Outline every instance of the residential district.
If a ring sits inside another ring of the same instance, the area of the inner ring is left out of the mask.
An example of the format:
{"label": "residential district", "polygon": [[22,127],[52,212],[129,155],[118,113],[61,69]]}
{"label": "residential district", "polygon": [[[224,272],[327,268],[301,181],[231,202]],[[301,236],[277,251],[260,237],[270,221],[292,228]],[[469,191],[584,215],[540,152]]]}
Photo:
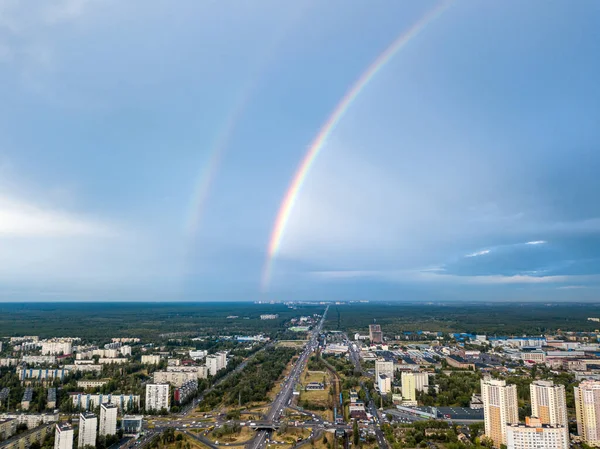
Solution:
{"label": "residential district", "polygon": [[[325,449],[356,447],[392,449],[420,447],[445,449],[487,447],[517,449],[552,449],[600,447],[600,349],[597,332],[559,332],[553,335],[505,336],[442,333],[427,331],[389,335],[377,323],[354,335],[323,329],[328,306],[321,315],[299,316],[286,323],[287,329],[299,337],[286,340],[272,339],[264,335],[178,337],[176,333],[156,341],[116,337],[101,341],[86,341],[76,336],[46,339],[35,336],[4,337],[0,344],[0,449],[11,448],[165,447],[217,449],[232,445],[256,448],[286,449],[305,445]],[[279,316],[265,313],[261,320],[276,320]]]}

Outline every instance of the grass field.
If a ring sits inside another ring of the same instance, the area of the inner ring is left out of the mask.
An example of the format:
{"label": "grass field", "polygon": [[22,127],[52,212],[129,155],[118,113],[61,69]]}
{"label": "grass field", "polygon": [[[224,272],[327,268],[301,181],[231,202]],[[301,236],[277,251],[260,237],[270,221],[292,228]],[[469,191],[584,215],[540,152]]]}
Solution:
{"label": "grass field", "polygon": [[247,441],[253,438],[256,432],[250,428],[246,427],[241,427],[240,432],[234,434],[222,436],[218,436],[214,435],[214,431],[207,434],[207,438],[208,438],[214,442],[216,441],[230,443],[238,443]]}

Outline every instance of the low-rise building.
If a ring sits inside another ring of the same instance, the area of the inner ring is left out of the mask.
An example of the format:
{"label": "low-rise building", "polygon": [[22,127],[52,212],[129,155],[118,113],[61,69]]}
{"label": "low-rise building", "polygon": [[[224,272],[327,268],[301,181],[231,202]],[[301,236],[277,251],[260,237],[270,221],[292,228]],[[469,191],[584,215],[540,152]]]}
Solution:
{"label": "low-rise building", "polygon": [[108,380],[80,380],[76,382],[78,387],[86,389],[91,388],[97,388],[102,386],[108,383]]}
{"label": "low-rise building", "polygon": [[13,436],[16,432],[17,423],[14,418],[0,418],[0,441],[5,440]]}
{"label": "low-rise building", "polygon": [[16,425],[25,424],[27,428],[32,429],[39,426],[44,424],[48,424],[58,422],[59,418],[58,412],[53,413],[41,413],[43,414],[35,413],[4,413],[0,415],[0,419],[12,419],[16,421]]}
{"label": "low-rise building", "polygon": [[142,355],[141,358],[141,363],[144,364],[159,364],[161,360],[162,356],[155,354],[150,354],[148,355]]}
{"label": "low-rise building", "polygon": [[14,436],[6,441],[0,442],[0,449],[26,449],[36,442],[41,444],[47,435],[52,432],[53,425],[44,425]]}
{"label": "low-rise building", "polygon": [[143,417],[142,415],[124,415],[122,421],[122,427],[124,434],[124,436],[128,436],[135,437],[142,431]]}
{"label": "low-rise building", "polygon": [[36,365],[47,364],[51,365],[56,363],[56,355],[24,355],[22,358],[22,362],[31,365]]}
{"label": "low-rise building", "polygon": [[517,424],[507,425],[506,432],[506,443],[507,449],[533,449],[537,448],[550,449],[568,449],[570,441],[569,438],[568,427],[557,425],[542,424],[540,420],[536,418],[531,418],[527,417],[526,424]]}
{"label": "low-rise building", "polygon": [[153,377],[154,383],[159,384],[168,383],[176,387],[181,387],[187,382],[196,380],[197,382],[198,377],[197,373],[193,371],[189,372],[181,371],[157,371],[153,373]]}
{"label": "low-rise building", "polygon": [[29,409],[31,402],[33,398],[33,389],[29,387],[25,389],[21,403],[21,410],[25,410],[26,411]]}
{"label": "low-rise building", "polygon": [[51,409],[55,409],[57,404],[57,392],[56,388],[49,388],[47,394],[47,403],[46,408]]}
{"label": "low-rise building", "polygon": [[305,390],[308,391],[323,390],[325,389],[325,385],[323,383],[317,382],[311,382],[306,385]]}
{"label": "low-rise building", "polygon": [[140,403],[140,396],[131,394],[96,394],[74,393],[70,393],[71,399],[74,407],[83,410],[87,410],[95,408],[104,403],[108,403],[116,405],[120,410],[125,411],[131,410],[139,407]]}

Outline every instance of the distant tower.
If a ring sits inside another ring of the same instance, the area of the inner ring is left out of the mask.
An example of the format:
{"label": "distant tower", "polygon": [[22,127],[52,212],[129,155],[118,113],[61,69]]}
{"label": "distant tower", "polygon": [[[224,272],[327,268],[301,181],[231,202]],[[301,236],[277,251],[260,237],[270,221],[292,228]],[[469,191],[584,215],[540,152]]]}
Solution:
{"label": "distant tower", "polygon": [[382,343],[383,337],[382,339],[382,335],[381,326],[377,324],[373,324],[369,325],[369,336],[372,343]]}

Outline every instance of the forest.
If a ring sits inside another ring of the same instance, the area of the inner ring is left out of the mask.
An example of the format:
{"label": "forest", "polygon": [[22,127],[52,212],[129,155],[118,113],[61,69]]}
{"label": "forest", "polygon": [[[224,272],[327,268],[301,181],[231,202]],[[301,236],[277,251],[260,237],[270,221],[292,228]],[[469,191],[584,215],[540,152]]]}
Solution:
{"label": "forest", "polygon": [[545,304],[528,302],[524,303],[484,302],[424,303],[393,302],[395,303],[355,303],[330,307],[325,325],[327,329],[345,331],[351,334],[356,332],[367,333],[369,324],[380,324],[385,335],[391,338],[404,332],[427,331],[484,333],[490,335],[520,335],[524,334],[537,335],[558,330],[567,331],[593,331],[599,327],[598,323],[586,320],[590,317],[596,317],[598,308],[596,304],[586,303],[555,303]]}
{"label": "forest", "polygon": [[237,404],[244,405],[251,402],[268,401],[267,394],[274,386],[277,380],[281,375],[292,358],[297,354],[298,350],[294,348],[284,347],[270,347],[255,355],[242,370],[228,377],[205,396],[202,405],[203,409],[210,410],[223,401],[227,406]]}
{"label": "forest", "polygon": [[[113,337],[136,337],[149,339],[164,338],[180,338],[200,336],[264,334],[274,338],[285,332],[284,324],[294,317],[316,313],[323,314],[324,306],[298,305],[296,309],[289,308],[283,304],[256,304],[248,302],[164,303],[114,303],[0,303],[0,327],[3,337],[23,335],[37,335],[43,338],[70,336],[76,336],[86,340]],[[260,320],[260,314],[279,314],[278,318],[273,320]]]}

